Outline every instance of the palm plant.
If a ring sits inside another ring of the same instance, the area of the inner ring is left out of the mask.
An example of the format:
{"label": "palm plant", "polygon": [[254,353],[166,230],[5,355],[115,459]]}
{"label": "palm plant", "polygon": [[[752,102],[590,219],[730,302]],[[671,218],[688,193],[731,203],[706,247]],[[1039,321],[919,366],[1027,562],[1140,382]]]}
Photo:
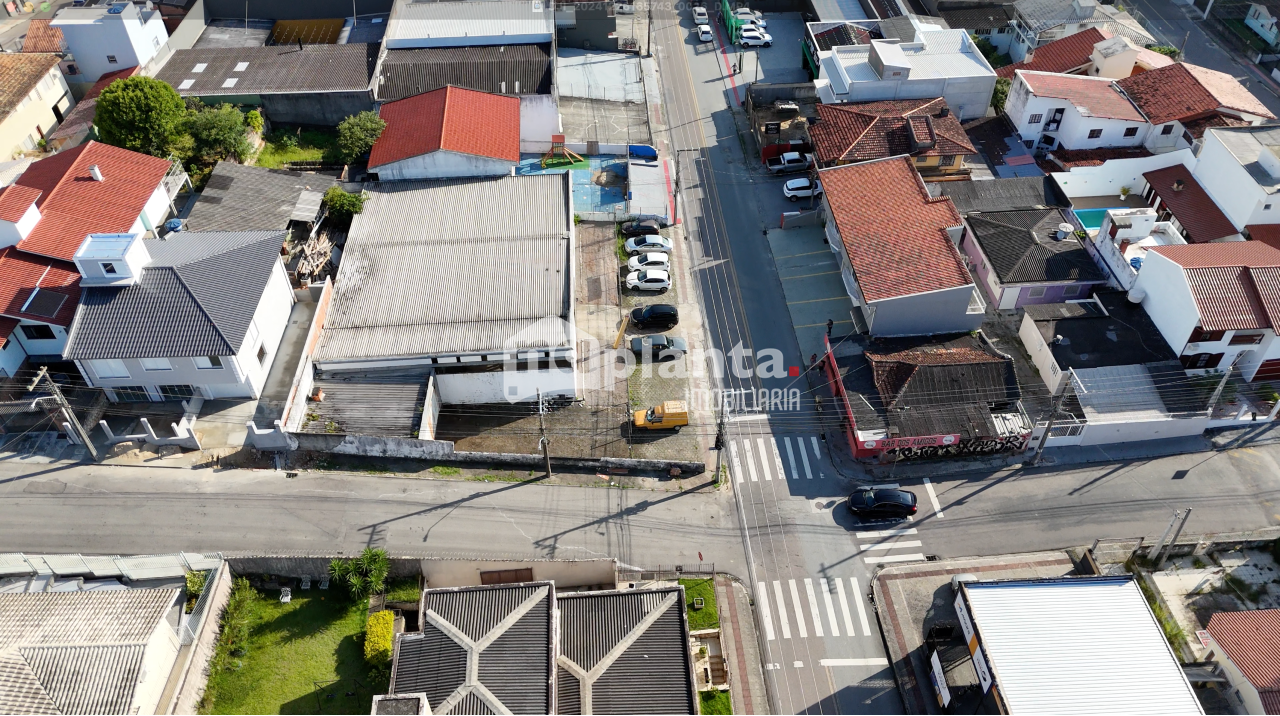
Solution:
{"label": "palm plant", "polygon": [[332,560],[329,566],[329,574],[334,581],[344,583],[353,598],[360,599],[385,591],[386,580],[389,574],[389,560],[385,551],[380,549],[366,548],[359,557],[345,560],[338,559]]}

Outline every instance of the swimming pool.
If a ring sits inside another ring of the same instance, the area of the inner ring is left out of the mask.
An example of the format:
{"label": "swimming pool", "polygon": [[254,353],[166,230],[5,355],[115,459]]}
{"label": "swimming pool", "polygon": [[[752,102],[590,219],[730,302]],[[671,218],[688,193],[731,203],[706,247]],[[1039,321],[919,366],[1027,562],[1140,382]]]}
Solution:
{"label": "swimming pool", "polygon": [[1126,207],[1112,207],[1108,208],[1080,209],[1072,210],[1086,229],[1095,231],[1100,228],[1105,217],[1106,211],[1117,209],[1122,209]]}

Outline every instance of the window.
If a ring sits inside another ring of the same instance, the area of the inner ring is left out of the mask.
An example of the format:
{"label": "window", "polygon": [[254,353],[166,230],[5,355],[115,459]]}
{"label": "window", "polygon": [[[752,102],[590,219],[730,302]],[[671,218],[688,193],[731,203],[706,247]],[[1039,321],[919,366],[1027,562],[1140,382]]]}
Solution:
{"label": "window", "polygon": [[1233,335],[1229,341],[1229,345],[1256,345],[1261,343],[1264,337],[1263,333],[1242,333],[1238,332]]}
{"label": "window", "polygon": [[1123,137],[1133,137],[1137,135],[1139,127],[1130,127],[1125,129]]}
{"label": "window", "polygon": [[145,386],[120,386],[112,389],[115,394],[116,400],[120,402],[136,403],[149,402],[150,398],[146,390]]}
{"label": "window", "polygon": [[1045,296],[1046,290],[1044,287],[1034,287],[1029,290],[1028,295],[1029,298],[1041,298]]}
{"label": "window", "polygon": [[235,86],[239,78],[230,78],[225,80],[222,84],[222,88],[231,88]]}
{"label": "window", "polygon": [[1184,131],[1182,138],[1187,144],[1191,145],[1195,143],[1194,138],[1188,132]]}
{"label": "window", "polygon": [[68,64],[66,69],[68,75],[78,75],[79,73],[77,66],[73,64]]}
{"label": "window", "polygon": [[100,359],[89,361],[94,373],[101,379],[124,378],[129,377],[129,371],[124,361],[117,359]]}
{"label": "window", "polygon": [[1064,298],[1070,298],[1078,296],[1080,292],[1081,287],[1077,285],[1074,285],[1065,287],[1062,294]]}
{"label": "window", "polygon": [[249,62],[238,62],[235,66],[233,71],[237,72],[241,72],[246,70],[249,66]]}
{"label": "window", "polygon": [[991,34],[991,30],[988,28],[981,28],[975,30],[975,34],[980,36],[989,35]]}
{"label": "window", "polygon": [[153,47],[155,48],[159,48],[161,44],[161,43],[158,37],[153,37]]}
{"label": "window", "polygon": [[997,34],[1007,34],[1011,31],[1010,28],[1006,27],[1001,27],[997,29]]}
{"label": "window", "polygon": [[52,340],[56,337],[53,330],[50,326],[41,324],[35,325],[22,325],[21,328],[26,339],[31,340]]}
{"label": "window", "polygon": [[207,63],[198,63],[193,66],[192,73],[200,73],[204,71],[207,67]]}
{"label": "window", "polygon": [[1088,138],[1093,139],[1101,137],[1102,133],[1102,129],[1091,129],[1088,134]]}
{"label": "window", "polygon": [[929,160],[929,156],[916,156],[916,162],[919,164],[926,164]]}
{"label": "window", "polygon": [[114,55],[107,55],[107,60],[109,64],[117,64],[117,57]]}
{"label": "window", "polygon": [[223,366],[220,356],[199,356],[194,359],[197,369],[221,369]]}
{"label": "window", "polygon": [[942,156],[939,162],[939,166],[948,167],[953,166],[957,160],[955,155]]}
{"label": "window", "polygon": [[117,275],[117,270],[113,262],[101,262],[100,265],[102,270],[105,275]]}
{"label": "window", "polygon": [[180,82],[178,89],[182,90],[189,89],[194,83],[194,79],[185,79]]}
{"label": "window", "polygon": [[189,385],[162,385],[158,388],[164,400],[184,400],[191,397],[194,393],[193,387]]}
{"label": "window", "polygon": [[1174,127],[1173,123],[1163,126],[1161,130],[1161,134],[1166,136],[1172,134]]}
{"label": "window", "polygon": [[257,353],[257,358],[260,364],[266,365],[265,364],[268,353],[265,348],[265,346],[259,346]]}
{"label": "window", "polygon": [[1039,113],[1030,115],[1028,122],[1030,124],[1038,124],[1043,120],[1043,115]]}
{"label": "window", "polygon": [[1263,210],[1266,211],[1270,211],[1272,208],[1272,204],[1264,204]]}
{"label": "window", "polygon": [[173,369],[170,361],[166,358],[141,358],[140,362],[144,370],[149,371],[167,371]]}

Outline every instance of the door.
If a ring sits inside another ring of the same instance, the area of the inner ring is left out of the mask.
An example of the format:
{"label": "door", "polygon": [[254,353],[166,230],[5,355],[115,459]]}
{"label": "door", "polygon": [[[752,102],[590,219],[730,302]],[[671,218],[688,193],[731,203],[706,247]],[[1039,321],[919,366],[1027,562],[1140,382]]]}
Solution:
{"label": "door", "polygon": [[1044,131],[1057,131],[1060,127],[1061,122],[1064,116],[1065,108],[1055,108],[1049,120],[1045,124]]}

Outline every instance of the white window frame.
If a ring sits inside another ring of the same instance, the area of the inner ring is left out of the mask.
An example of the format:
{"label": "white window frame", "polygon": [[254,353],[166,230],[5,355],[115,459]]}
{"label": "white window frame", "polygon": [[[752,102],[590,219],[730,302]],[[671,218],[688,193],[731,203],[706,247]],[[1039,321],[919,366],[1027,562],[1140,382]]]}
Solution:
{"label": "white window frame", "polygon": [[122,360],[118,359],[94,359],[89,362],[96,376],[101,379],[112,379],[129,378],[130,375],[127,364]]}
{"label": "white window frame", "polygon": [[[220,356],[198,356],[193,359],[197,369],[204,370],[221,370],[225,365]],[[217,365],[212,364],[216,359]]]}
{"label": "white window frame", "polygon": [[139,360],[145,372],[159,372],[172,370],[172,363],[166,358],[141,358]]}

